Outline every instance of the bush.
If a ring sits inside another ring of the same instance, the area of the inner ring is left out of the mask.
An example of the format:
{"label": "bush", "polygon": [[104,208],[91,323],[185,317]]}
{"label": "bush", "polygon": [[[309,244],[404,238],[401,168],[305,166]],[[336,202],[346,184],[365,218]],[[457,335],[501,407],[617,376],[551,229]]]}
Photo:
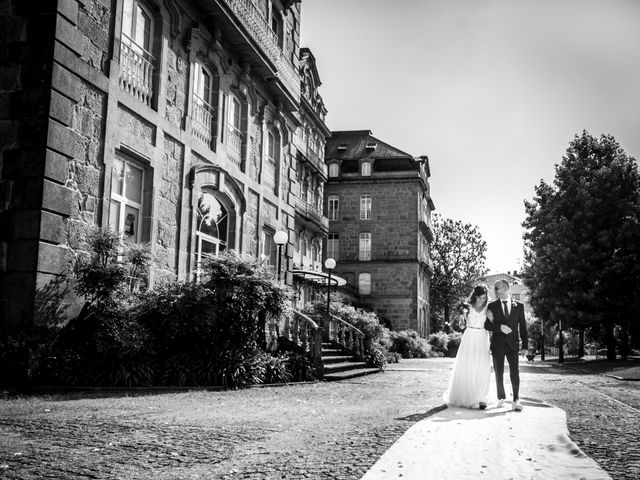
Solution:
{"label": "bush", "polygon": [[440,355],[438,356],[446,356],[452,358],[456,356],[462,337],[462,333],[455,332],[448,334],[441,331],[430,335],[428,338],[428,342],[432,349]]}
{"label": "bush", "polygon": [[386,365],[387,361],[387,350],[384,346],[379,343],[374,343],[369,350],[366,355],[365,361],[367,366],[373,368],[377,368],[383,370]]}
{"label": "bush", "polygon": [[397,332],[389,332],[389,351],[397,353],[404,358],[428,358],[433,355],[430,354],[431,348],[425,339],[420,337],[418,333],[414,330],[402,330]]}

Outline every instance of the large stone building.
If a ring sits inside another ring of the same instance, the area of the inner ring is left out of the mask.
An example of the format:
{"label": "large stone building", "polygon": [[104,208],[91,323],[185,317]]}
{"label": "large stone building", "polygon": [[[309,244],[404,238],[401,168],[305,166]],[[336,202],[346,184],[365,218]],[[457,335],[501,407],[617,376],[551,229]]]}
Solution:
{"label": "large stone building", "polygon": [[395,329],[414,329],[424,336],[429,333],[429,289],[431,272],[430,245],[433,236],[430,215],[434,207],[430,194],[428,179],[430,175],[428,158],[424,156],[416,158],[373,137],[370,131],[334,131],[327,142],[325,160],[329,171],[325,194],[326,212],[330,224],[325,256],[336,259],[335,273],[344,278],[357,294],[361,305],[369,307],[391,323]]}
{"label": "large stone building", "polygon": [[87,249],[87,235],[95,226],[116,229],[126,242],[149,242],[156,262],[151,282],[161,277],[193,278],[203,255],[232,249],[276,263],[275,232],[288,231],[290,241],[283,249],[289,260],[318,269],[327,222],[322,213],[326,167],[322,159],[327,131],[324,121],[326,110],[317,90],[320,82],[312,54],[299,48],[301,2],[294,0],[8,0],[0,10],[2,66],[0,70],[0,314],[4,323],[31,322],[36,287],[62,272],[78,253]]}

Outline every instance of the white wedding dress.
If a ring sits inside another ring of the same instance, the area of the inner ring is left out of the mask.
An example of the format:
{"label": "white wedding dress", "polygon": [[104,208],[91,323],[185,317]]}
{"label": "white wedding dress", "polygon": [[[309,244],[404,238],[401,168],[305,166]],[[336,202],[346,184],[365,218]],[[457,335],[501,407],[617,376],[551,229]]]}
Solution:
{"label": "white wedding dress", "polygon": [[471,307],[467,319],[467,327],[463,334],[456,358],[453,371],[448,390],[443,396],[443,400],[447,405],[470,408],[478,408],[480,402],[489,403],[489,389],[491,369],[491,359],[489,347],[489,332],[484,327],[486,316],[486,308],[479,312]]}

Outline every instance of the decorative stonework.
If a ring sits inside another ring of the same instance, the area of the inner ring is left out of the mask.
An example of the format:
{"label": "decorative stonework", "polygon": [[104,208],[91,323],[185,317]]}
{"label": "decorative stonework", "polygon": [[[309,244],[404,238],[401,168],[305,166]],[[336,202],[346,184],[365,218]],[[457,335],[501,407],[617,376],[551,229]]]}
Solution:
{"label": "decorative stonework", "polygon": [[244,251],[252,256],[257,257],[258,253],[257,237],[258,219],[258,212],[259,196],[255,193],[249,190],[247,198],[247,208],[244,217],[243,239]]}
{"label": "decorative stonework", "polygon": [[165,118],[178,128],[183,128],[185,112],[186,112],[186,96],[188,81],[187,75],[188,63],[186,53],[170,48],[167,51],[167,72],[165,96],[166,101]]}
{"label": "decorative stonework", "polygon": [[156,127],[152,124],[140,116],[120,105],[118,107],[118,125],[139,138],[152,145],[154,144]]}

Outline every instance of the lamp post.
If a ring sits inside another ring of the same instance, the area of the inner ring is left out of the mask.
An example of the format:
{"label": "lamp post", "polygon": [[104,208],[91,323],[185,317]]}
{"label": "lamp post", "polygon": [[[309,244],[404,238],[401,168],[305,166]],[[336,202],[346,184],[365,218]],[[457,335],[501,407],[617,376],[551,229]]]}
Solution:
{"label": "lamp post", "polygon": [[327,258],[324,264],[325,268],[328,272],[327,293],[327,317],[329,316],[330,308],[330,299],[331,277],[331,271],[335,268],[336,264],[335,260],[332,258]]}
{"label": "lamp post", "polygon": [[280,282],[281,278],[281,253],[283,245],[288,242],[288,235],[286,231],[277,231],[274,236],[274,241],[277,245],[278,249],[277,266],[277,281]]}

